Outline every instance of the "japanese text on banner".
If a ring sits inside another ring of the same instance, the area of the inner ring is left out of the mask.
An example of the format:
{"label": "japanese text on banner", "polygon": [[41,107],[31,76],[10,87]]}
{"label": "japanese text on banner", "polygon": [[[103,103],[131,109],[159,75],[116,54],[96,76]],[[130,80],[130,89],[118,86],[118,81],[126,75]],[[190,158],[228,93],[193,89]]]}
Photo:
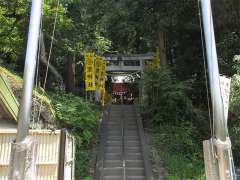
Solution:
{"label": "japanese text on banner", "polygon": [[99,89],[105,89],[105,83],[106,69],[106,61],[103,60],[103,61],[100,71],[100,78],[99,76],[100,80],[99,83],[100,83],[99,87],[101,88]]}
{"label": "japanese text on banner", "polygon": [[102,67],[104,62],[102,61],[104,61],[102,57],[98,56],[96,57],[95,68],[95,74],[96,88],[99,89],[100,87],[100,83],[102,82],[100,82]]}
{"label": "japanese text on banner", "polygon": [[86,91],[92,91],[96,90],[95,81],[95,72],[94,74],[95,70],[94,55],[93,53],[86,53],[85,56],[85,83]]}

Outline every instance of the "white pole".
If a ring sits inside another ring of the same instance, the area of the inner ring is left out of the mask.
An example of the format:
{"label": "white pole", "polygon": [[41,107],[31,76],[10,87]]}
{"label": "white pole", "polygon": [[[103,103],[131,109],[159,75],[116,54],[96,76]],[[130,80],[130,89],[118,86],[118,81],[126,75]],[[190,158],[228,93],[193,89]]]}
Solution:
{"label": "white pole", "polygon": [[[18,127],[17,132],[16,143],[20,143],[25,139],[29,132],[29,127],[30,119],[32,104],[32,95],[36,66],[36,61],[38,45],[39,38],[40,24],[41,17],[42,11],[42,0],[32,0],[32,5],[31,12],[29,29],[27,47],[25,61],[24,75],[23,82],[24,82],[23,89],[23,95],[21,100],[20,111],[18,117]],[[19,179],[23,180],[24,178],[25,168],[26,154],[22,152],[15,151],[11,153],[13,154],[12,161],[13,163],[11,169],[10,175],[12,179]]]}
{"label": "white pole", "polygon": [[231,143],[228,137],[228,131],[227,126],[224,115],[224,109],[221,92],[220,85],[220,79],[218,65],[216,46],[215,41],[215,37],[213,23],[211,8],[211,4],[210,0],[201,0],[201,4],[203,24],[204,30],[206,50],[207,54],[207,58],[209,73],[210,86],[212,103],[213,112],[214,130],[216,142],[215,144],[217,152],[217,157],[219,174],[220,180],[234,179],[233,178],[231,163],[231,159],[229,154],[229,150],[231,150]]}
{"label": "white pole", "polygon": [[201,0],[202,12],[203,23],[205,39],[205,43],[206,47],[209,73],[210,85],[211,95],[213,108],[214,118],[214,123],[215,127],[216,137],[222,140],[223,141],[225,141],[227,136],[227,130],[224,118],[224,112],[222,99],[221,94],[220,85],[220,81],[218,65],[217,54],[216,49],[215,38],[211,8],[210,0]]}

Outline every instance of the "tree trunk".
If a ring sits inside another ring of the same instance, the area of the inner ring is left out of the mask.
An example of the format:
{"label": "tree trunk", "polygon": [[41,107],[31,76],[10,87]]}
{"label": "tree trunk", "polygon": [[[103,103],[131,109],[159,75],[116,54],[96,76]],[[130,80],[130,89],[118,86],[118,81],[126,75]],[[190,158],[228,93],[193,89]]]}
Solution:
{"label": "tree trunk", "polygon": [[159,44],[160,59],[161,66],[166,66],[167,64],[166,50],[165,41],[165,36],[164,32],[160,31],[158,35],[159,39],[158,46]]}
{"label": "tree trunk", "polygon": [[45,65],[49,67],[49,71],[54,75],[57,80],[59,84],[61,89],[64,89],[64,85],[62,76],[61,75],[54,66],[50,63],[48,65],[48,62],[46,52],[45,45],[44,41],[43,32],[41,32],[40,41],[40,61]]}
{"label": "tree trunk", "polygon": [[76,67],[75,60],[75,54],[74,57],[71,57],[69,54],[66,64],[66,74],[65,78],[66,90],[67,92],[72,93],[74,94],[75,92],[75,65]]}

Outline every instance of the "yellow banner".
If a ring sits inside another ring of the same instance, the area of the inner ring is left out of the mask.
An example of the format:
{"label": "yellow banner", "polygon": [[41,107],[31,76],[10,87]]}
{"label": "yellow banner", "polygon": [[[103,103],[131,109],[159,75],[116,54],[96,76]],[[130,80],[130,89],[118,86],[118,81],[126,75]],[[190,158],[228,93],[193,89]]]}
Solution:
{"label": "yellow banner", "polygon": [[105,89],[105,83],[106,69],[106,61],[103,60],[102,65],[100,71],[100,72],[99,80],[100,86],[99,85],[100,89]]}
{"label": "yellow banner", "polygon": [[160,53],[158,48],[157,48],[154,58],[155,59],[151,60],[153,61],[148,63],[148,67],[152,69],[156,69],[160,68]]}
{"label": "yellow banner", "polygon": [[95,71],[94,54],[92,53],[86,53],[85,56],[85,83],[86,91],[92,91],[96,90],[95,79]]}
{"label": "yellow banner", "polygon": [[100,85],[100,77],[101,79],[100,75],[101,77],[102,66],[104,62],[103,63],[103,58],[99,56],[96,57],[95,68],[95,74],[96,88],[99,89]]}
{"label": "yellow banner", "polygon": [[95,91],[96,90],[95,83],[94,82],[90,82],[89,80],[89,82],[87,81],[85,82],[86,90],[89,91]]}
{"label": "yellow banner", "polygon": [[104,58],[102,58],[102,65],[100,66],[99,77],[99,88],[101,96],[101,101],[102,105],[104,105],[105,95],[105,85],[106,69],[106,60],[105,62]]}
{"label": "yellow banner", "polygon": [[104,106],[105,102],[105,87],[104,89],[100,89],[100,101],[103,106]]}

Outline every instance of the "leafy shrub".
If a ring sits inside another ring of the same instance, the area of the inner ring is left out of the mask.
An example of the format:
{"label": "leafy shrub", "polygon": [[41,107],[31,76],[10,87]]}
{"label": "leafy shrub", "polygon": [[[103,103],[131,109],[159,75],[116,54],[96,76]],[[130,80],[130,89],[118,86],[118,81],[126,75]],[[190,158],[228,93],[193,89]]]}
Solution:
{"label": "leafy shrub", "polygon": [[96,133],[92,133],[97,131],[98,123],[98,115],[93,109],[93,105],[84,101],[81,97],[75,96],[71,94],[66,94],[62,95],[58,94],[51,94],[51,98],[54,106],[55,107],[56,115],[59,121],[60,125],[66,128],[72,133],[77,136],[78,139],[77,139],[81,146],[82,145],[86,145],[93,141],[96,137]]}
{"label": "leafy shrub", "polygon": [[[231,89],[230,100],[229,116],[230,114],[229,121],[229,131],[233,146],[233,152],[235,161],[238,166],[240,165],[240,155],[239,151],[240,147],[240,108],[240,75],[236,74],[232,77]],[[240,67],[239,65],[238,67]],[[238,69],[240,70],[240,68]],[[240,73],[240,71],[238,72]]]}
{"label": "leafy shrub", "polygon": [[69,132],[73,134],[76,140],[76,179],[81,179],[85,178],[91,174],[90,171],[92,165],[94,164],[93,159],[94,159],[93,150],[92,150],[98,139],[98,126],[99,122],[98,121],[100,117],[101,108],[99,107],[84,101],[81,97],[75,96],[71,94],[49,94],[56,113],[60,126],[67,128]]}
{"label": "leafy shrub", "polygon": [[145,107],[145,112],[152,115],[153,122],[159,124],[163,123],[174,124],[178,124],[187,119],[189,120],[193,119],[194,112],[191,101],[186,93],[188,89],[187,83],[179,82],[174,78],[170,70],[163,68],[156,69],[149,69],[145,71],[144,81],[144,85],[146,89],[147,97],[144,107]]}
{"label": "leafy shrub", "polygon": [[152,129],[150,132],[152,136],[152,140],[155,147],[157,148],[159,157],[163,160],[164,165],[168,172],[166,179],[170,180],[187,179],[204,179],[203,174],[204,174],[203,159],[201,151],[198,150],[202,148],[195,141],[193,137],[195,136],[195,129],[187,127],[167,126],[160,126],[162,127]]}
{"label": "leafy shrub", "polygon": [[237,74],[232,77],[231,86],[230,103],[230,109],[229,109],[232,114],[233,112],[234,118],[239,120],[240,118],[240,75],[237,75]]}
{"label": "leafy shrub", "polygon": [[208,129],[208,122],[205,117],[203,111],[194,107],[188,93],[190,89],[187,82],[178,82],[169,69],[165,68],[152,68],[145,71],[144,81],[147,98],[145,99],[144,110],[145,112],[152,121],[151,128],[154,129],[151,133],[153,138],[154,144],[159,150],[159,155],[168,171],[169,175],[166,179],[203,179],[204,170],[203,165],[202,140],[207,139],[208,133],[206,133],[206,129]]}

